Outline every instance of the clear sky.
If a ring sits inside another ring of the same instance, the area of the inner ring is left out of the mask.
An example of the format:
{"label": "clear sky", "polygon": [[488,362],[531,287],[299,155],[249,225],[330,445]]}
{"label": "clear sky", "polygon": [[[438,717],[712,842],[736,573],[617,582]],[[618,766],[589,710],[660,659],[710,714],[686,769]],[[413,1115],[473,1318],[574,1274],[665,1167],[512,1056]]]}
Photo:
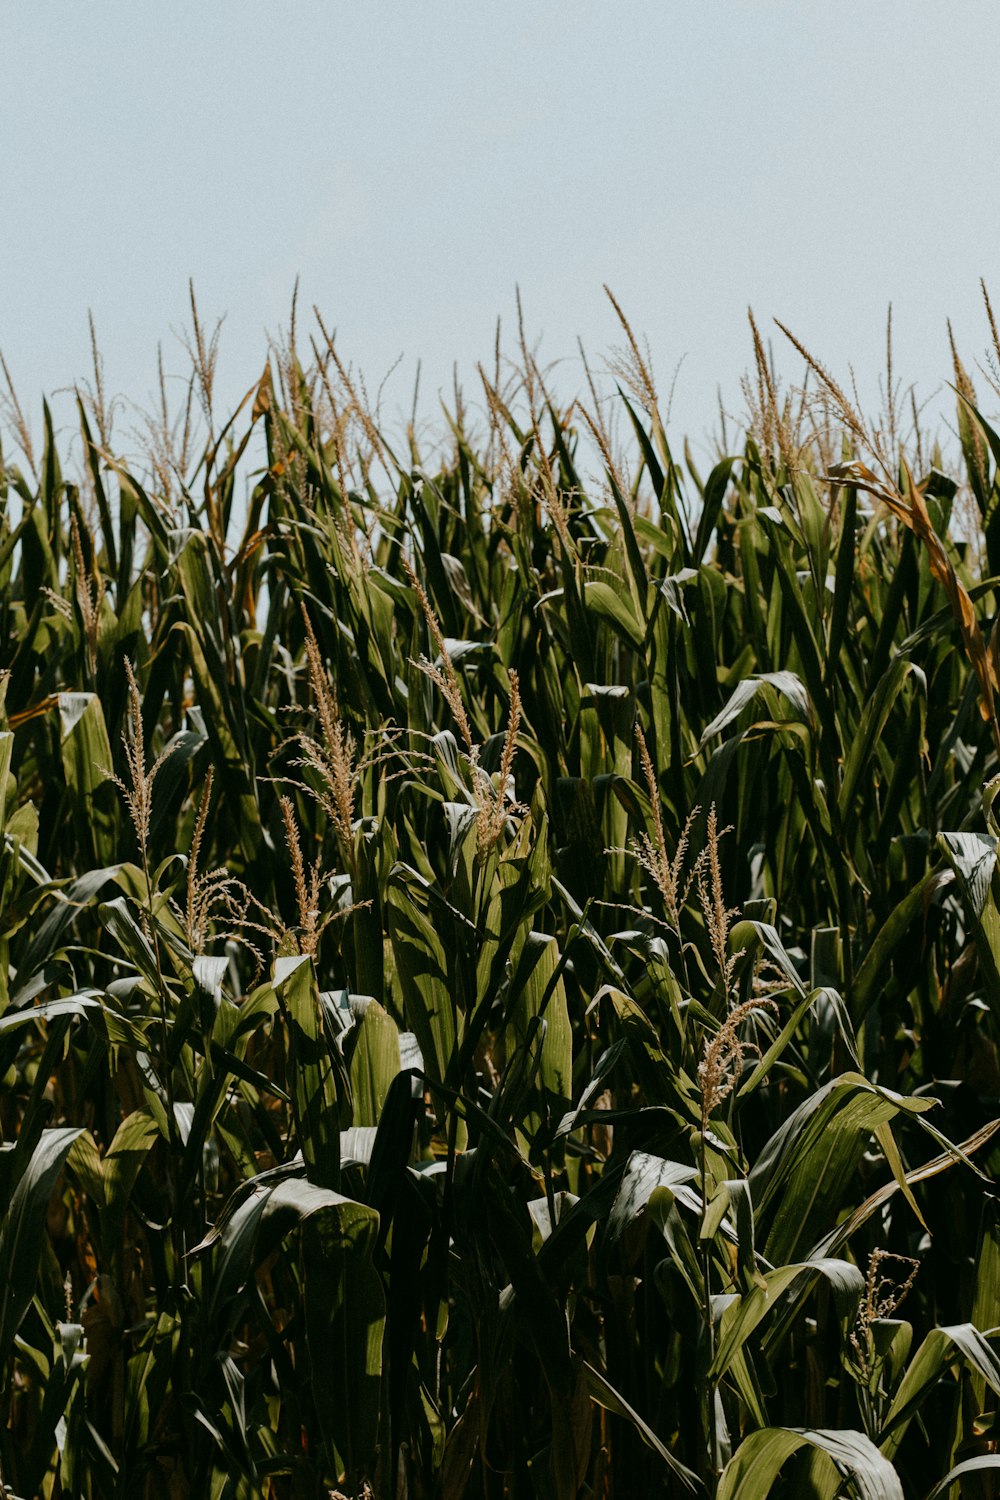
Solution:
{"label": "clear sky", "polygon": [[0,12],[2,212],[0,224],[0,342],[26,405],[87,371],[87,309],[92,307],[111,385],[142,403],[153,388],[157,340],[177,369],[189,274],[206,314],[225,314],[220,377],[224,394],[241,395],[262,367],[266,334],[285,324],[296,274],[304,311],[317,303],[373,389],[400,354],[405,358],[386,391],[389,406],[408,407],[418,355],[429,409],[456,359],[470,393],[475,360],[489,360],[497,314],[513,334],[515,285],[544,359],[568,358],[560,389],[577,390],[576,337],[597,357],[617,340],[614,318],[600,288],[607,280],[650,343],[659,384],[667,388],[682,356],[671,425],[698,438],[712,425],[718,383],[733,407],[750,352],[744,310],[783,318],[840,373],[851,360],[868,387],[882,368],[886,304],[893,300],[898,369],[928,393],[949,374],[946,315],[972,364],[987,344],[977,282],[982,274],[1000,299],[1000,195],[996,192],[1000,4],[991,0],[533,0],[283,0],[140,0],[6,0]]}

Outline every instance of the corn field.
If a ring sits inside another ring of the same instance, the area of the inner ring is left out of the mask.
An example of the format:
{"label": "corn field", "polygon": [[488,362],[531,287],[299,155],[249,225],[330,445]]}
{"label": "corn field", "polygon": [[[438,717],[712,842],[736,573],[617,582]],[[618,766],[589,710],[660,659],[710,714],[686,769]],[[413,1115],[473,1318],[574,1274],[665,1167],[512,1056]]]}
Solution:
{"label": "corn field", "polygon": [[194,310],[187,398],[152,415],[123,457],[99,363],[77,393],[75,429],[33,434],[9,382],[0,488],[0,1490],[10,1497],[361,1497],[383,1500],[626,1500],[650,1496],[984,1499],[997,1493],[1000,1368],[1000,870],[1000,437],[982,412],[996,391],[954,357],[955,436],[936,446],[890,370],[875,419],[793,338],[805,386],[785,396],[755,324],[743,427],[730,423],[710,466],[672,448],[647,357],[625,321],[610,376],[567,405],[527,349],[484,370],[474,404],[456,391],[433,434],[389,431],[319,319],[308,347],[294,326],[236,412],[220,420],[214,399],[215,341]]}

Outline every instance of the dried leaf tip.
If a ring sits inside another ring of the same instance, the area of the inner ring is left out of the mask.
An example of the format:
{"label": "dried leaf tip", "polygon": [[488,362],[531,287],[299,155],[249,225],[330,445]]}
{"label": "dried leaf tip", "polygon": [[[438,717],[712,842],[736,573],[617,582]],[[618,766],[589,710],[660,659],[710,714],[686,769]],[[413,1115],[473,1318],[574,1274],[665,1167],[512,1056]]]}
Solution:
{"label": "dried leaf tip", "polygon": [[314,709],[321,729],[320,740],[304,732],[297,737],[304,754],[304,762],[318,774],[322,786],[317,798],[331,820],[342,860],[353,873],[354,863],[353,836],[354,799],[357,780],[356,743],[340,716],[336,697],[330,683],[311,622],[303,608],[307,668]]}
{"label": "dried leaf tip", "polygon": [[739,908],[728,908],[725,903],[720,860],[720,841],[731,828],[719,830],[715,803],[708,812],[706,835],[706,845],[699,856],[695,867],[698,894],[713,954],[720,973],[725,978],[727,993],[731,983],[733,970],[739,954],[730,954],[728,950],[729,936],[733,918],[739,914]]}
{"label": "dried leaf tip", "polygon": [[478,765],[474,766],[475,787],[478,803],[477,820],[477,851],[481,857],[495,847],[510,816],[521,811],[514,799],[513,769],[522,714],[518,672],[511,670],[509,674],[510,682],[510,706],[499,771],[496,782]]}
{"label": "dried leaf tip", "polygon": [[778,1011],[775,1001],[753,997],[733,1007],[715,1034],[707,1043],[697,1073],[701,1096],[701,1129],[705,1131],[712,1113],[730,1094],[739,1080],[746,1054],[759,1054],[760,1050],[756,1043],[740,1038],[739,1027],[756,1012],[763,1010]]}
{"label": "dried leaf tip", "polygon": [[669,925],[678,933],[680,926],[680,913],[685,903],[695,872],[691,872],[685,882],[683,873],[691,829],[700,811],[696,806],[688,815],[672,856],[668,853],[662,819],[659,789],[655,770],[643,731],[637,723],[635,732],[638,745],[640,762],[652,809],[653,837],[643,832],[630,844],[634,855],[660,891]]}
{"label": "dried leaf tip", "polygon": [[184,910],[171,901],[172,908],[182,923],[189,948],[194,956],[205,953],[210,939],[213,920],[218,913],[228,917],[232,910],[231,894],[236,884],[224,866],[202,872],[200,858],[210,807],[214,781],[214,768],[209,767],[199,801],[194,830],[188,854]]}
{"label": "dried leaf tip", "polygon": [[415,664],[438,688],[448,705],[471,758],[475,761],[478,751],[461,694],[457,675],[441,627],[425,589],[408,558],[403,555],[403,565],[411,586],[415,592],[430,633],[438,651],[441,667],[423,657]]}
{"label": "dried leaf tip", "polygon": [[858,1374],[866,1384],[876,1368],[876,1354],[871,1330],[875,1322],[893,1317],[913,1285],[920,1266],[919,1260],[899,1255],[879,1248],[870,1254],[865,1280],[865,1285],[854,1327],[849,1340]]}
{"label": "dried leaf tip", "polygon": [[[71,518],[71,531],[74,565],[75,590],[83,626],[89,668],[93,675],[96,671],[100,613],[105,593],[104,579],[97,569],[88,567],[84,553],[80,525],[74,513]],[[92,538],[87,535],[93,552]]]}
{"label": "dried leaf tip", "polygon": [[142,704],[133,666],[130,660],[126,659],[127,696],[125,722],[122,733],[122,740],[128,772],[128,782],[109,769],[107,774],[121,792],[136,834],[145,867],[147,859],[148,839],[151,822],[153,786],[158,773],[174,747],[169,744],[146,770],[143,740]]}

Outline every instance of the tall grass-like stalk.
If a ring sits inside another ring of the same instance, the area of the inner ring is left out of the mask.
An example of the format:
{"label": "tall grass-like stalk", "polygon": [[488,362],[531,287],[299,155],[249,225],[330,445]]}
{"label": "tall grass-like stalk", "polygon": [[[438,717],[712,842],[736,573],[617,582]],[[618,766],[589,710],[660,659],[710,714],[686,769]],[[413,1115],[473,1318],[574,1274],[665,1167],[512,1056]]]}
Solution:
{"label": "tall grass-like stalk", "polygon": [[155,413],[125,438],[94,336],[91,375],[76,391],[80,442],[64,442],[49,410],[34,424],[2,365],[7,442],[0,467],[0,1456],[11,1494],[281,1500],[320,1493],[370,1500],[525,1500],[788,1493],[991,1494],[1000,1370],[1000,1231],[992,1193],[1000,1152],[1000,916],[996,837],[1000,440],[979,397],[1000,383],[995,317],[984,288],[988,349],[979,363],[944,345],[959,400],[956,445],[939,443],[897,370],[890,315],[878,413],[793,335],[790,379],[751,315],[745,414],[704,472],[677,444],[645,344],[613,295],[623,341],[603,375],[586,359],[582,395],[566,400],[530,345],[520,305],[511,361],[499,339],[482,371],[483,411],[456,390],[441,426],[391,431],[321,317],[311,333],[299,306],[235,414],[221,412],[216,376],[220,333],[191,295],[190,364],[173,405],[165,368]]}

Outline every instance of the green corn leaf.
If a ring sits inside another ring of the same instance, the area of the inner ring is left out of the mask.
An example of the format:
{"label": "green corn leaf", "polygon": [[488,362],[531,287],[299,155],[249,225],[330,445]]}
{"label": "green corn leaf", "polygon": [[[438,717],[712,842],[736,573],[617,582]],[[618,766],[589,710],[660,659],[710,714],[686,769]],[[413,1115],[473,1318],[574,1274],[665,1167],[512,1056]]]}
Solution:
{"label": "green corn leaf", "polygon": [[1000,1454],[988,1453],[965,1460],[954,1466],[926,1495],[925,1500],[939,1500],[949,1494],[952,1487],[967,1475],[991,1469],[1000,1469]]}
{"label": "green corn leaf", "polygon": [[765,1317],[779,1305],[782,1297],[798,1285],[825,1280],[832,1292],[843,1321],[853,1321],[853,1313],[864,1290],[864,1278],[856,1266],[844,1261],[826,1258],[801,1262],[764,1273],[746,1295],[737,1296],[729,1303],[719,1323],[715,1356],[709,1373],[710,1379],[717,1380],[723,1376],[749,1336]]}
{"label": "green corn leaf", "polygon": [[818,1090],[789,1116],[759,1154],[750,1172],[751,1191],[758,1216],[769,1223],[763,1251],[771,1262],[787,1263],[799,1246],[811,1244],[836,1213],[858,1165],[862,1153],[873,1133],[900,1113],[917,1115],[933,1107],[934,1100],[907,1098],[870,1084],[861,1074],[847,1073]]}
{"label": "green corn leaf", "polygon": [[649,1447],[653,1450],[681,1483],[686,1491],[693,1493],[703,1493],[704,1487],[698,1476],[679,1461],[656,1435],[653,1430],[604,1376],[590,1364],[585,1362],[586,1379],[592,1399],[600,1406],[631,1424]]}
{"label": "green corn leaf", "polygon": [[785,1462],[795,1453],[808,1446],[816,1449],[831,1461],[827,1467],[827,1474],[847,1471],[856,1500],[904,1500],[903,1490],[894,1468],[863,1433],[846,1430],[833,1431],[801,1428],[768,1428],[751,1433],[741,1444],[723,1471],[717,1492],[717,1500],[766,1500]]}
{"label": "green corn leaf", "polygon": [[608,620],[618,631],[626,643],[636,648],[641,648],[645,637],[644,625],[636,614],[634,605],[608,584],[600,580],[586,582],[583,589],[585,608]]}
{"label": "green corn leaf", "polygon": [[114,1243],[121,1232],[133,1188],[151,1148],[161,1134],[160,1126],[148,1109],[139,1109],[128,1115],[118,1127],[105,1155],[102,1166],[105,1199],[104,1208],[104,1229],[109,1243]]}
{"label": "green corn leaf", "polygon": [[339,1182],[339,1132],[350,1120],[349,1084],[340,1051],[324,1022],[320,996],[311,960],[305,957],[279,958],[275,965],[273,988],[286,1024],[290,1082],[297,1140],[311,1180],[319,1188],[327,1189]]}
{"label": "green corn leaf", "polygon": [[802,681],[794,672],[781,671],[760,674],[745,679],[739,683],[725,706],[707,726],[702,733],[700,743],[701,748],[712,738],[735,721],[739,716],[755,699],[764,687],[770,686],[785,697],[797,718],[807,725],[812,721],[808,694]]}
{"label": "green corn leaf", "polygon": [[408,896],[405,885],[392,883],[388,896],[388,927],[403,996],[406,1021],[417,1037],[429,1070],[441,1081],[447,1077],[452,1056],[461,1032],[461,1023],[449,979],[448,964],[440,937],[433,924]]}
{"label": "green corn leaf", "polygon": [[0,1362],[6,1360],[22,1320],[35,1293],[35,1285],[46,1236],[45,1210],[59,1175],[76,1141],[82,1133],[82,1127],[43,1130],[24,1167],[17,1185],[0,1222],[0,1264],[5,1268],[0,1284]]}
{"label": "green corn leaf", "polygon": [[353,1102],[353,1123],[356,1127],[377,1126],[392,1083],[401,1068],[399,1033],[393,1020],[375,1000],[369,1000],[361,1017],[352,1033],[348,1068]]}
{"label": "green corn leaf", "polygon": [[913,1356],[895,1392],[884,1421],[881,1451],[891,1459],[898,1451],[909,1424],[917,1414],[929,1392],[954,1364],[965,1364],[988,1385],[994,1393],[1000,1394],[1000,1359],[983,1334],[970,1323],[932,1329]]}

